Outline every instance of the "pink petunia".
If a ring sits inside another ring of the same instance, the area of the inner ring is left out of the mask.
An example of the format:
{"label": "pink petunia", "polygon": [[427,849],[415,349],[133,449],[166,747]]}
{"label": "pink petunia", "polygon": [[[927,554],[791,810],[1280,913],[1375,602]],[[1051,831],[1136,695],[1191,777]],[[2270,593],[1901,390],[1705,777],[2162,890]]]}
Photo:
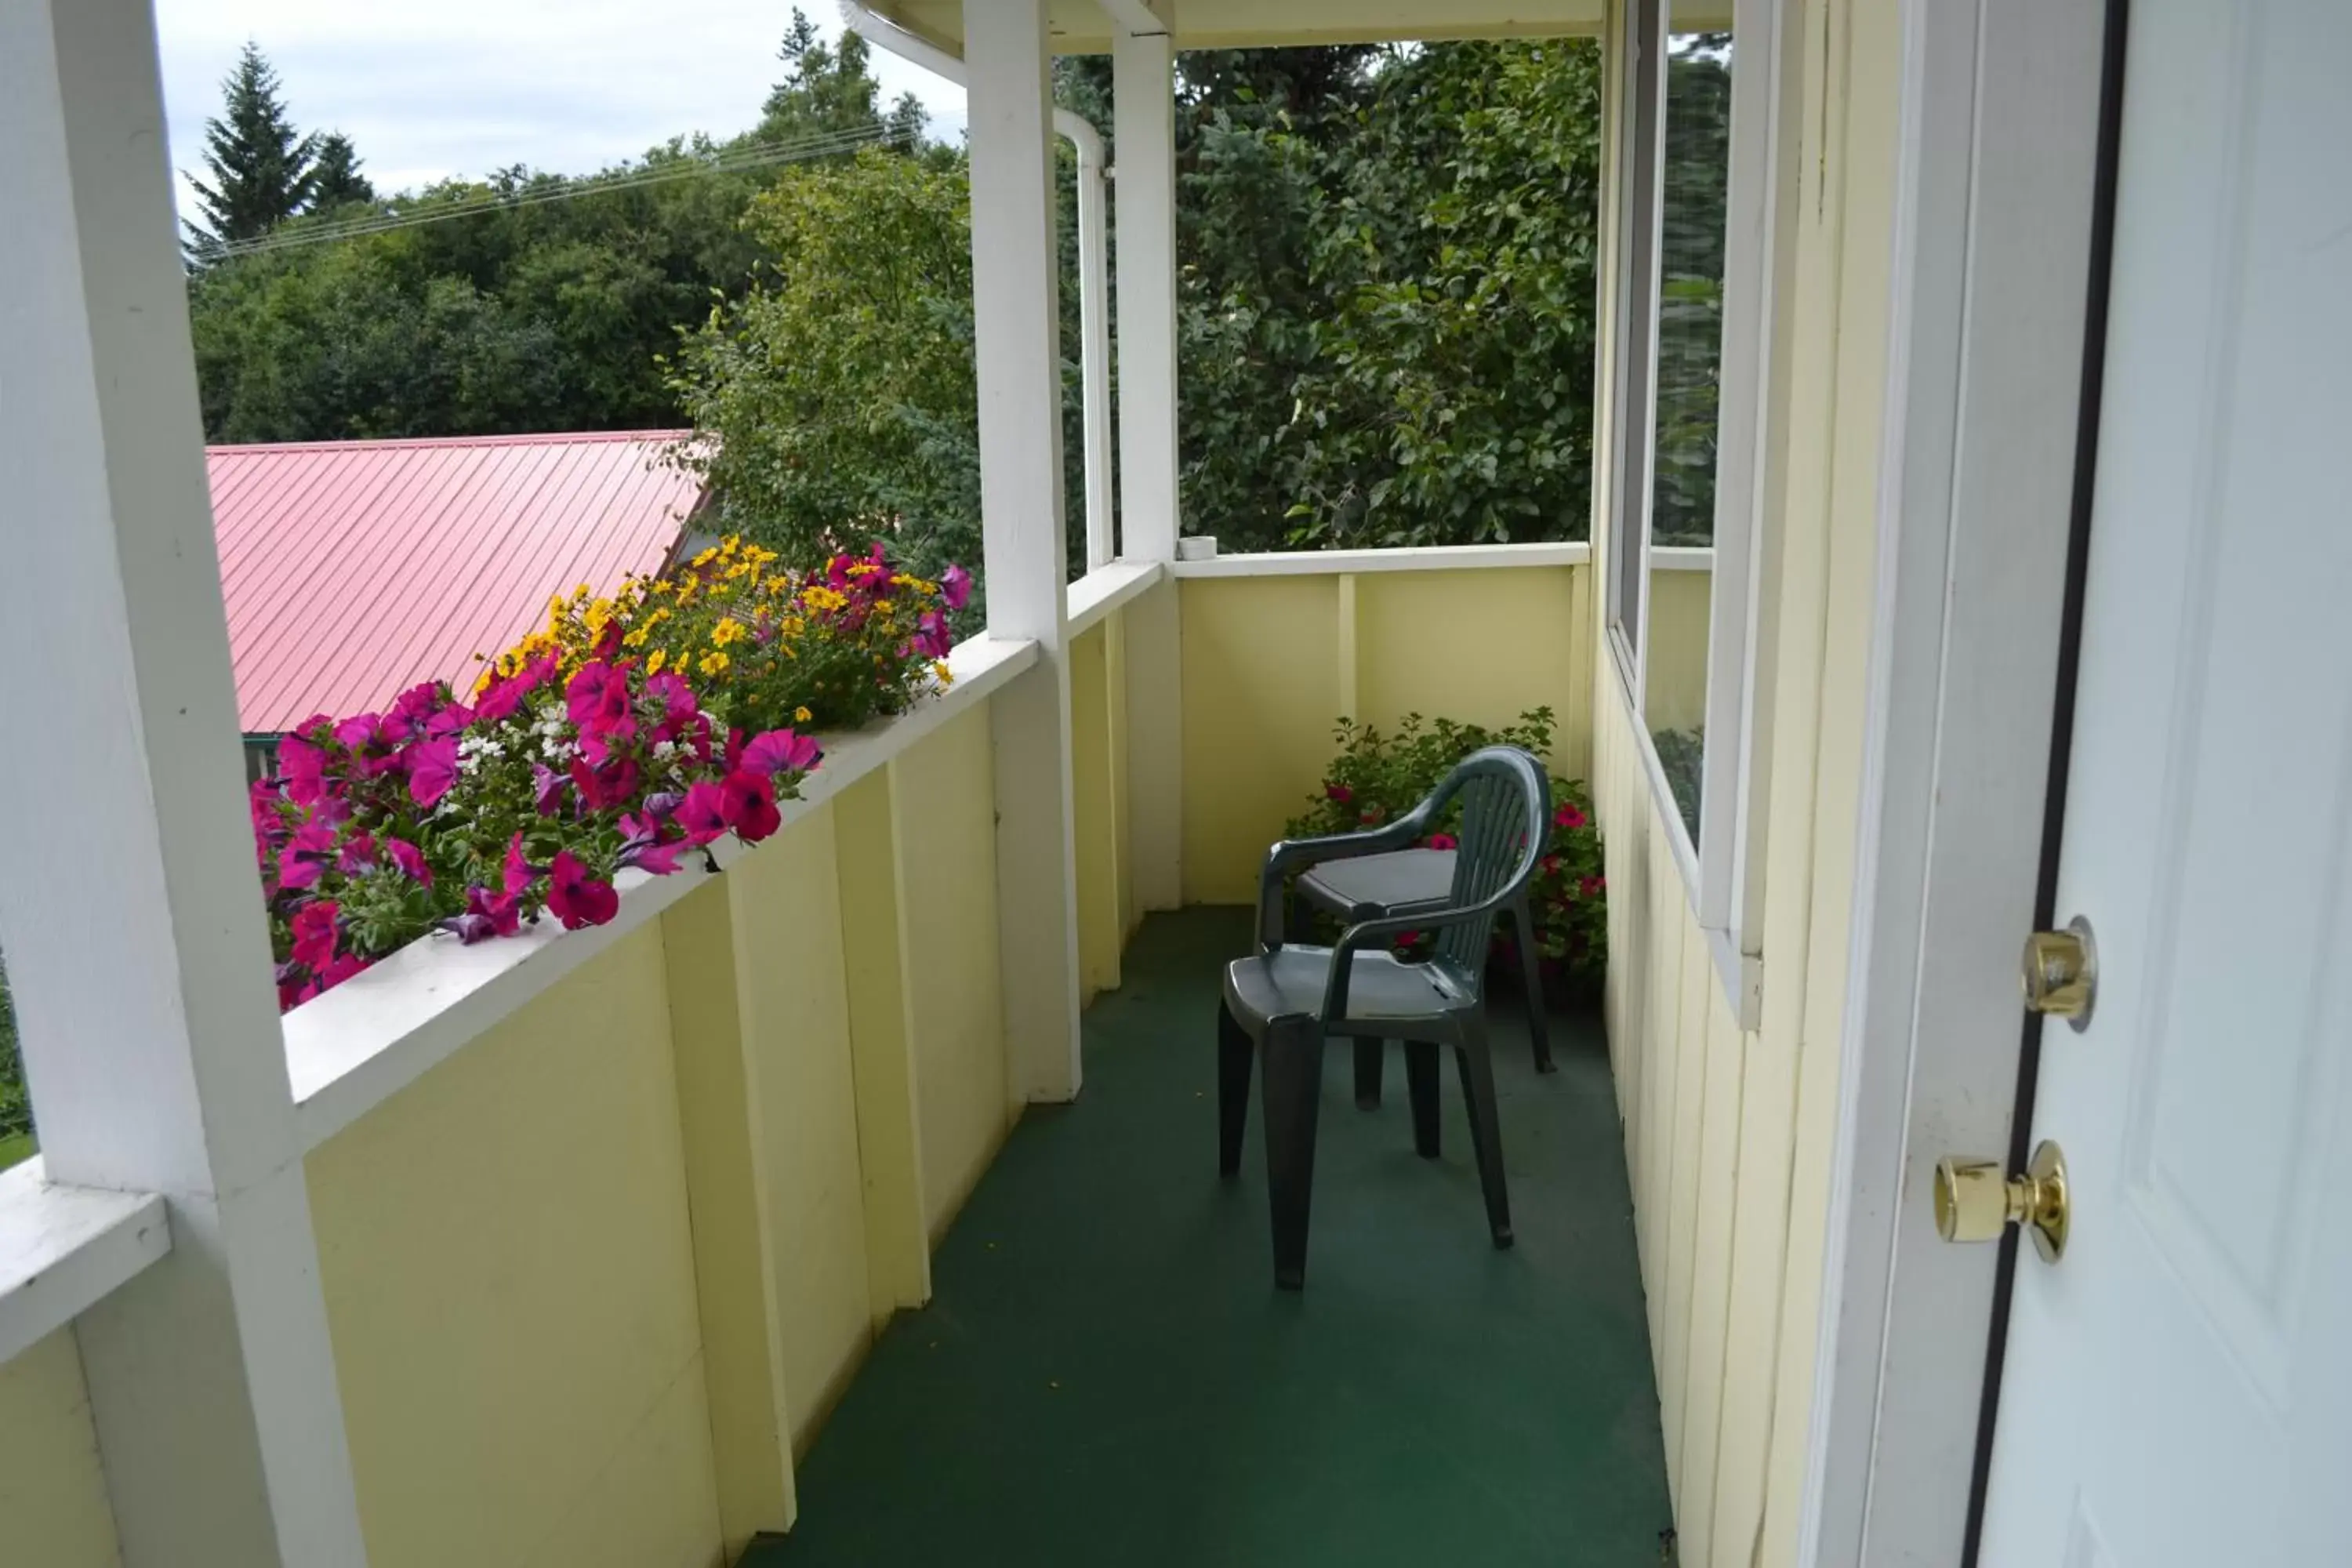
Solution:
{"label": "pink petunia", "polygon": [[288,798],[300,805],[312,805],[326,794],[325,770],[328,759],[324,748],[309,737],[320,727],[330,722],[322,714],[307,721],[297,730],[281,736],[278,749],[278,772],[284,780]]}
{"label": "pink petunia", "polygon": [[324,970],[334,958],[340,943],[337,927],[338,906],[334,901],[320,900],[307,904],[290,918],[292,938],[291,954],[295,962],[316,973]]}
{"label": "pink petunia", "polygon": [[347,876],[362,874],[372,868],[376,858],[376,844],[372,835],[361,832],[344,843],[337,858],[337,869]]}
{"label": "pink petunia", "polygon": [[706,779],[696,782],[690,786],[677,809],[676,820],[685,832],[688,845],[699,847],[714,840],[728,829],[724,794],[719,783]]}
{"label": "pink petunia", "polygon": [[582,666],[566,686],[567,714],[584,737],[603,735],[624,740],[635,732],[625,671],[599,659]]}
{"label": "pink petunia", "polygon": [[551,867],[548,905],[567,931],[609,922],[618,911],[618,893],[610,883],[595,878],[588,866],[567,850],[557,853]]}
{"label": "pink petunia", "polygon": [[635,760],[625,756],[612,757],[600,765],[591,766],[585,756],[573,759],[569,773],[589,811],[603,811],[628,804],[635,796],[640,784],[640,772]]}
{"label": "pink petunia", "polygon": [[301,889],[316,883],[325,866],[333,858],[338,833],[331,824],[315,819],[305,822],[294,830],[278,854],[278,882],[282,889]]}
{"label": "pink petunia", "polygon": [[1328,783],[1325,787],[1325,797],[1333,803],[1344,805],[1352,802],[1354,798],[1354,792],[1349,786],[1336,783]]}
{"label": "pink petunia", "polygon": [[1599,875],[1592,875],[1580,878],[1578,889],[1582,897],[1591,898],[1603,890],[1605,887],[1605,878]]}
{"label": "pink petunia", "polygon": [[562,790],[569,782],[568,778],[535,760],[532,763],[534,785],[533,793],[535,808],[540,816],[553,816],[560,803]]}
{"label": "pink petunia", "polygon": [[721,784],[723,816],[740,839],[748,844],[759,842],[775,832],[782,823],[770,778],[744,770],[729,773]]}
{"label": "pink petunia", "polygon": [[1564,802],[1554,812],[1553,824],[1556,828],[1570,830],[1580,829],[1587,826],[1590,818],[1572,802]]}
{"label": "pink petunia", "polygon": [[455,784],[457,774],[457,742],[454,734],[419,742],[406,747],[401,754],[408,772],[410,795],[421,808],[431,810]]}
{"label": "pink petunia", "polygon": [[433,879],[430,868],[421,849],[414,843],[393,837],[385,842],[385,851],[395,867],[411,879],[425,887],[430,887]]}
{"label": "pink petunia", "polygon": [[804,773],[815,767],[822,755],[822,748],[813,737],[799,734],[788,728],[761,733],[743,746],[738,762],[742,769],[770,777],[780,772]]}
{"label": "pink petunia", "polygon": [[653,732],[655,741],[673,741],[688,727],[699,711],[696,698],[688,683],[674,672],[663,671],[649,678],[646,683],[646,695],[660,706],[661,716]]}
{"label": "pink petunia", "polygon": [[1453,835],[1440,832],[1431,835],[1426,841],[1426,847],[1434,850],[1451,850],[1458,847],[1458,839]]}
{"label": "pink petunia", "polygon": [[940,579],[943,600],[950,610],[961,609],[969,602],[971,590],[971,575],[960,564],[950,564]]}

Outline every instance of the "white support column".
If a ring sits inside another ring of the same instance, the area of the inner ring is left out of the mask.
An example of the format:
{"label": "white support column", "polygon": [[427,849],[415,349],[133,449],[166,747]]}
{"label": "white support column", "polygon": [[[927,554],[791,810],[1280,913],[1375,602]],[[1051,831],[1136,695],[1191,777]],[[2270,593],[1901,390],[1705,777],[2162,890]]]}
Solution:
{"label": "white support column", "polygon": [[1030,1101],[1068,1100],[1081,1086],[1069,672],[1066,647],[1066,522],[1061,456],[1061,400],[1046,0],[995,0],[967,9],[965,33],[985,582],[990,633],[1037,641],[1043,658],[993,698],[999,924],[1008,1050],[1016,1091]]}
{"label": "white support column", "polygon": [[[1164,4],[1150,11],[1132,5],[1113,13],[1118,325],[1122,552],[1128,558],[1173,561],[1179,531],[1177,292],[1172,25]],[[1182,773],[1181,587],[1171,577],[1129,606],[1125,616],[1130,847],[1136,898],[1144,910],[1172,909],[1181,902]],[[1156,30],[1134,31],[1118,21],[1126,10],[1139,11],[1134,24],[1156,24]]]}
{"label": "white support column", "polygon": [[174,1239],[172,1253],[77,1321],[113,1514],[130,1568],[204,1563],[331,1568],[365,1563],[245,808],[237,723],[210,512],[150,5],[143,0],[17,0],[0,13],[0,351],[5,412],[0,426],[0,817],[17,825],[0,849],[0,929],[50,1179],[164,1195]]}

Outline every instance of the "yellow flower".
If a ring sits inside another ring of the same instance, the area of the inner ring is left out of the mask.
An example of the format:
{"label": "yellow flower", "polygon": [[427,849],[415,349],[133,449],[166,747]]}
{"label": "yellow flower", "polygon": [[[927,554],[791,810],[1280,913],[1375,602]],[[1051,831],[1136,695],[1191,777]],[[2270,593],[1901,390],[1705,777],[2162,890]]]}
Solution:
{"label": "yellow flower", "polygon": [[625,645],[633,647],[643,647],[649,637],[649,627],[641,626],[625,634],[622,640]]}
{"label": "yellow flower", "polygon": [[805,723],[811,721],[813,714],[810,709],[805,706],[800,706],[795,709],[793,716],[796,722]]}
{"label": "yellow flower", "polygon": [[648,675],[658,674],[667,662],[667,650],[656,648],[648,657],[646,662],[646,670]]}
{"label": "yellow flower", "polygon": [[703,655],[698,662],[698,672],[707,677],[715,677],[727,669],[730,663],[729,656],[722,651],[712,651]]}
{"label": "yellow flower", "polygon": [[749,636],[747,627],[731,616],[725,616],[720,619],[712,629],[710,640],[715,647],[724,647]]}
{"label": "yellow flower", "polygon": [[954,678],[947,662],[943,660],[934,660],[932,667],[933,673],[942,686],[951,685]]}

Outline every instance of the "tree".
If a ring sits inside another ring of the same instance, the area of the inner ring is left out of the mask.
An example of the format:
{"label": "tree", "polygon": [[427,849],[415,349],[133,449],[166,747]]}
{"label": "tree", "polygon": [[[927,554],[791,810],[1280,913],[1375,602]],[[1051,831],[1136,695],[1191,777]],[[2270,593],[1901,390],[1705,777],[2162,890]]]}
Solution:
{"label": "tree", "polygon": [[304,208],[311,196],[319,149],[317,135],[299,135],[279,98],[279,79],[256,43],[247,41],[233,71],[224,79],[225,115],[206,121],[205,162],[212,176],[211,184],[191,179],[209,227],[189,225],[200,253],[215,244],[257,238]]}
{"label": "tree", "polygon": [[877,109],[879,84],[869,72],[870,45],[856,32],[845,29],[837,48],[826,44],[809,17],[797,6],[778,56],[787,69],[764,103],[757,137],[771,142],[795,142],[820,137],[849,137],[881,131],[897,145],[911,149],[919,141],[927,120],[919,100],[911,93],[903,94],[886,118]]}
{"label": "tree", "polygon": [[979,500],[968,185],[960,159],[908,159],[868,149],[849,161],[808,168],[757,197],[748,224],[766,257],[758,280],[740,300],[718,305],[674,361],[672,384],[695,427],[710,438],[691,459],[711,481],[714,527],[744,533],[802,562],[884,538],[919,572],[977,559]]}
{"label": "tree", "polygon": [[341,206],[375,202],[376,193],[373,184],[361,172],[361,162],[351,141],[341,132],[331,132],[319,140],[307,212],[330,213]]}

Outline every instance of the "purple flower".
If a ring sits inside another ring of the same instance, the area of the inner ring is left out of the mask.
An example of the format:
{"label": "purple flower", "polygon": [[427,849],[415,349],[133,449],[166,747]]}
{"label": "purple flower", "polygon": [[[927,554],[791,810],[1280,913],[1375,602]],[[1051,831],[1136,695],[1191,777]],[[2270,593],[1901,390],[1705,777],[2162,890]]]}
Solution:
{"label": "purple flower", "polygon": [[425,887],[430,887],[433,879],[430,868],[421,849],[415,844],[397,838],[386,840],[384,848],[394,866],[411,879]]}
{"label": "purple flower", "polygon": [[951,611],[963,608],[970,600],[971,582],[970,575],[960,564],[950,564],[941,575],[940,585],[944,601]]}
{"label": "purple flower", "polygon": [[610,883],[594,878],[588,866],[567,850],[558,852],[551,866],[548,906],[568,931],[609,922],[618,911],[618,894]]}
{"label": "purple flower", "polygon": [[741,769],[764,776],[772,776],[781,772],[804,773],[815,767],[822,755],[822,748],[813,737],[797,734],[789,728],[767,731],[757,736],[742,748],[738,764]]}
{"label": "purple flower", "polygon": [[457,763],[457,738],[446,734],[441,738],[423,741],[409,746],[401,753],[407,766],[411,796],[421,808],[429,810],[436,805],[456,782]]}
{"label": "purple flower", "polygon": [[305,822],[295,829],[278,854],[278,883],[282,889],[301,889],[316,883],[325,866],[333,858],[338,836],[332,824],[313,819]]}
{"label": "purple flower", "polygon": [[566,777],[535,760],[532,764],[535,808],[541,816],[553,816],[561,800],[562,789],[569,781]]}
{"label": "purple flower", "polygon": [[337,869],[347,876],[362,874],[373,868],[376,854],[375,841],[370,834],[361,833],[345,842],[337,858]]}
{"label": "purple flower", "polygon": [[649,678],[645,684],[646,695],[660,706],[661,715],[653,732],[655,741],[673,740],[687,728],[698,712],[697,700],[687,682],[674,672],[663,671]]}
{"label": "purple flower", "polygon": [[330,721],[320,714],[308,721],[296,731],[282,735],[278,747],[278,772],[284,781],[288,798],[299,805],[313,805],[327,793],[324,777],[328,755],[322,747],[308,736]]}

